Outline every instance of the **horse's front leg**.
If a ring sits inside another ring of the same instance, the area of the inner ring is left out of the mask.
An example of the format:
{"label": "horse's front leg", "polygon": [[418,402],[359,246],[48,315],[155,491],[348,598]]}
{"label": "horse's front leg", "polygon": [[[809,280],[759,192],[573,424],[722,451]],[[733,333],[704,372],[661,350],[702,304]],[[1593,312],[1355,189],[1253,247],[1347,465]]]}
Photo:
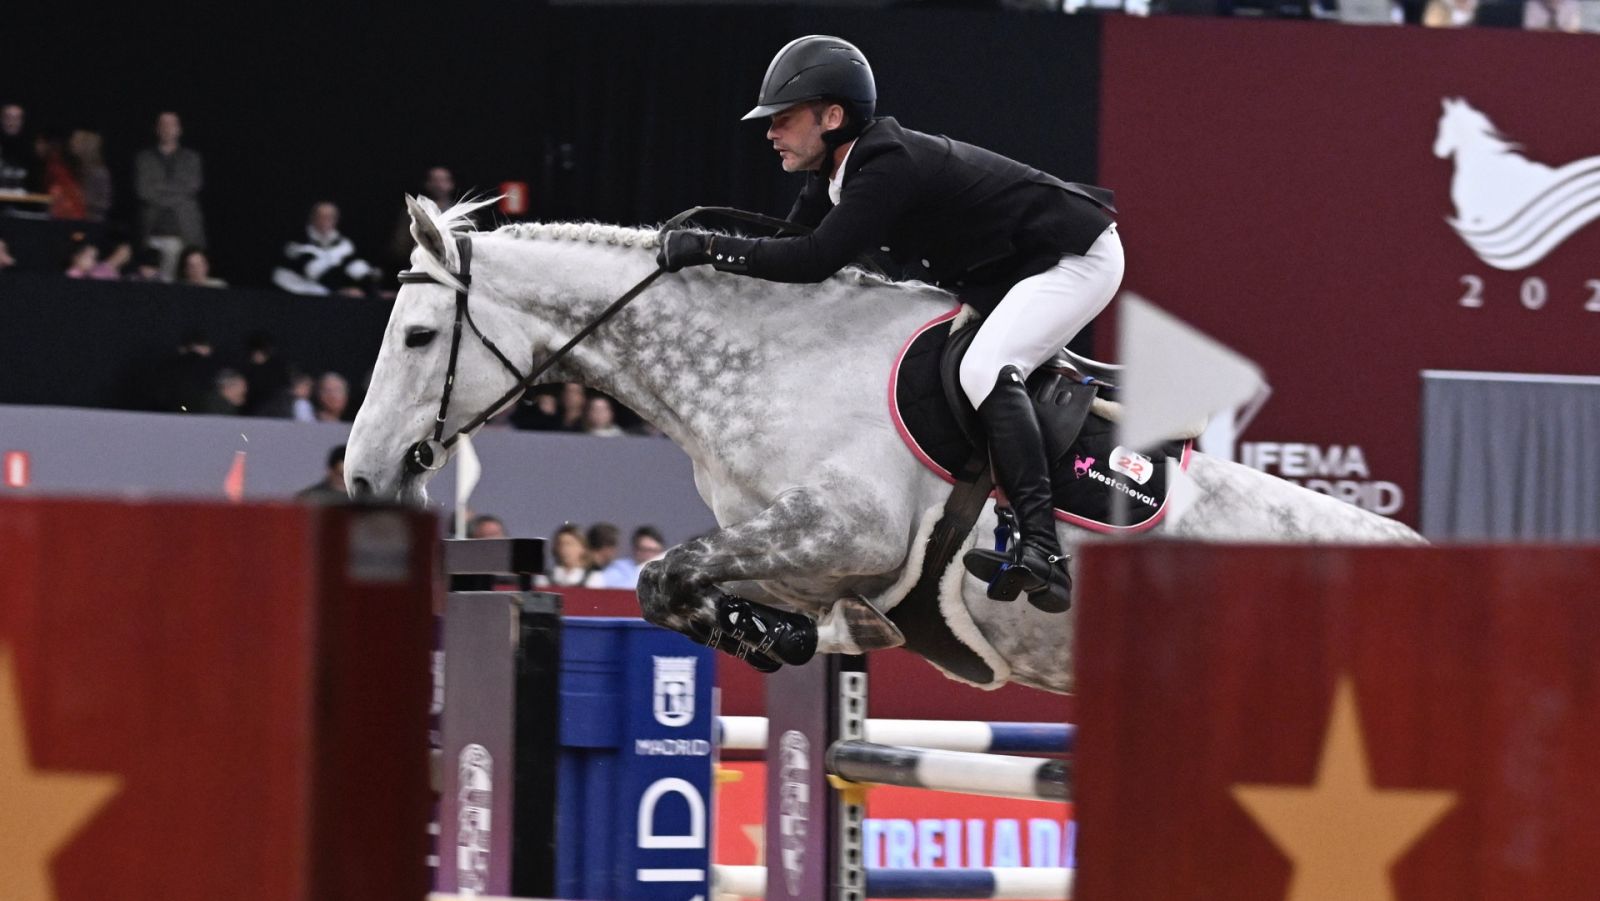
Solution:
{"label": "horse's front leg", "polygon": [[717,587],[718,583],[741,581],[782,581],[791,578],[813,581],[833,575],[881,571],[893,565],[893,560],[870,559],[889,555],[865,553],[851,541],[852,524],[848,516],[824,504],[818,491],[794,488],[755,517],[678,546],[642,569],[638,591],[644,619],[745,659],[758,669],[769,672],[784,664],[802,665],[816,653],[817,629],[814,619],[801,613],[786,611],[725,593]]}

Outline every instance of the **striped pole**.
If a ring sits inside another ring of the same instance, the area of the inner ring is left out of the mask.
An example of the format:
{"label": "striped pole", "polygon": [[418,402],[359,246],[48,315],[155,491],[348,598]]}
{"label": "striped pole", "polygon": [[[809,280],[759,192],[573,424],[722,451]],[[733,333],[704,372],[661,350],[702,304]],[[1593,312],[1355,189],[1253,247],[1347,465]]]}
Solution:
{"label": "striped pole", "polygon": [[1014,798],[1063,801],[1070,800],[1069,780],[1066,761],[878,745],[861,741],[840,741],[833,744],[826,753],[826,768],[829,773],[853,782],[884,784],[952,792]]}
{"label": "striped pole", "polygon": [[[1075,726],[1057,723],[980,722],[973,721],[869,719],[866,725],[866,740],[879,744],[911,746],[942,750],[981,753],[1026,753],[1055,754],[1072,752],[1075,741]],[[761,750],[767,747],[768,723],[766,717],[744,716],[723,716],[718,719],[718,744],[724,750]]]}
{"label": "striped pole", "polygon": [[[942,899],[1010,899],[1014,901],[1064,901],[1071,898],[1073,871],[1065,868],[1001,867],[997,868],[873,869],[866,870],[866,896],[870,898],[893,899],[919,898]],[[760,900],[765,895],[766,866],[724,866],[714,867],[713,893]]]}

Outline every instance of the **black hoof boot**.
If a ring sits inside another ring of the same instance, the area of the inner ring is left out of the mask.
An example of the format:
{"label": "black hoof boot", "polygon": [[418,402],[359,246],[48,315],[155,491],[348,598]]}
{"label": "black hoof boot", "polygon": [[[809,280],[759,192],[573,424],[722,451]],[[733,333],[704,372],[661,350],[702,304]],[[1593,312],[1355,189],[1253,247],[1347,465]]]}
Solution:
{"label": "black hoof boot", "polygon": [[718,624],[721,629],[759,652],[791,665],[801,665],[812,659],[816,652],[818,632],[815,622],[805,615],[782,610],[734,596],[728,596],[718,603]]}
{"label": "black hoof boot", "polygon": [[[809,661],[816,653],[818,634],[816,623],[802,614],[785,611],[710,589],[715,592],[713,602],[716,620],[705,639],[708,644],[730,652],[764,671],[769,671],[761,661],[765,660],[773,669],[782,664],[800,665]],[[738,650],[727,647],[731,642]]]}
{"label": "black hoof boot", "polygon": [[768,674],[778,671],[783,666],[781,662],[765,654],[756,652],[752,646],[743,643],[719,628],[709,628],[696,624],[690,627],[691,637],[705,645],[728,654],[747,663],[760,672]]}

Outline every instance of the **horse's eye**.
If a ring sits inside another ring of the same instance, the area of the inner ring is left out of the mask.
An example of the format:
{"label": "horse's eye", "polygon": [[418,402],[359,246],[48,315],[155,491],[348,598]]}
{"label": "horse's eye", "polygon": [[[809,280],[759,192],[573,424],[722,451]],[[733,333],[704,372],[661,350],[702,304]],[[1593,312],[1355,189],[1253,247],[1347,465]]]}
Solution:
{"label": "horse's eye", "polygon": [[406,346],[409,348],[418,348],[428,345],[435,337],[438,331],[431,329],[415,329],[408,332],[406,338]]}

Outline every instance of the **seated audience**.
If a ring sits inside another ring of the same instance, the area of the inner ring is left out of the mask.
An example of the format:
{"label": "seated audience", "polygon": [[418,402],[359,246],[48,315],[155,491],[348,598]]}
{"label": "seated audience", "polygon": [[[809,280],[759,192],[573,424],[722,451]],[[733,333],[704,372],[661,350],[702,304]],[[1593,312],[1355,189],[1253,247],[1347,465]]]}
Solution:
{"label": "seated audience", "polygon": [[[286,419],[292,414],[286,399],[290,384],[290,367],[278,352],[275,338],[266,330],[256,330],[248,336],[245,343],[245,358],[242,371],[249,385],[247,411],[252,414],[278,416]],[[278,407],[278,412],[268,412],[268,407]]]}
{"label": "seated audience", "polygon": [[664,541],[660,532],[652,526],[646,525],[637,528],[632,537],[632,556],[617,558],[602,571],[605,586],[611,588],[636,589],[640,571],[645,564],[662,557],[665,551]]}
{"label": "seated audience", "polygon": [[247,398],[248,382],[237,370],[225,368],[217,371],[212,392],[205,398],[198,412],[214,415],[243,415]]}
{"label": "seated audience", "polygon": [[296,499],[307,502],[340,504],[350,502],[344,476],[345,445],[341,444],[330,449],[326,461],[323,479],[296,493]]}
{"label": "seated audience", "polygon": [[25,112],[22,106],[12,103],[0,107],[0,192],[19,193],[37,190],[42,187],[43,176],[37,155],[34,137],[25,129]]}
{"label": "seated audience", "polygon": [[95,277],[91,275],[100,263],[98,248],[93,243],[86,240],[79,240],[73,244],[69,251],[65,273],[67,277],[77,279],[86,279]]}
{"label": "seated audience", "polygon": [[474,539],[495,538],[507,538],[508,534],[503,523],[498,517],[487,514],[472,516],[468,521],[466,528],[466,537]]}
{"label": "seated audience", "polygon": [[283,250],[284,261],[273,271],[273,283],[283,290],[302,295],[326,296],[335,293],[351,296],[365,296],[377,276],[376,270],[358,255],[352,241],[338,230],[340,211],[335,204],[323,200],[312,207],[305,230],[305,238],[288,241]]}
{"label": "seated audience", "polygon": [[83,220],[88,216],[83,189],[76,172],[58,139],[41,134],[37,139],[36,152],[42,166],[45,193],[50,195],[49,215],[54,219]]}
{"label": "seated audience", "polygon": [[592,571],[601,572],[615,560],[619,553],[618,547],[620,532],[616,526],[608,522],[598,522],[591,526],[586,533],[587,544],[590,554],[590,564]]}
{"label": "seated audience", "polygon": [[227,287],[227,282],[211,276],[209,258],[205,250],[195,247],[188,247],[180,254],[178,268],[178,283],[187,285],[218,288]]}
{"label": "seated audience", "polygon": [[162,260],[160,251],[151,247],[142,247],[134,250],[131,264],[123,278],[128,281],[151,282],[161,282],[165,281],[161,268]]}
{"label": "seated audience", "polygon": [[336,372],[326,372],[317,380],[314,400],[315,420],[321,422],[344,422],[349,398],[348,381]]}
{"label": "seated audience", "polygon": [[566,383],[561,387],[560,400],[560,429],[567,431],[581,431],[588,398],[588,394],[583,385],[576,383]]}
{"label": "seated audience", "polygon": [[535,584],[541,587],[571,587],[578,586],[592,588],[603,587],[603,579],[600,573],[591,569],[591,557],[579,527],[568,522],[555,532],[551,544],[551,565],[548,574],[536,575]]}
{"label": "seated audience", "polygon": [[81,191],[84,213],[83,218],[95,222],[104,222],[113,202],[113,187],[110,173],[103,159],[103,141],[98,133],[80,129],[72,132],[67,142],[67,157]]}
{"label": "seated audience", "polygon": [[122,280],[124,268],[132,261],[132,246],[126,241],[119,241],[113,247],[112,251],[91,269],[88,277],[97,280]]}
{"label": "seated audience", "polygon": [[622,436],[624,432],[616,425],[614,411],[610,400],[602,395],[589,398],[585,410],[584,421],[584,432],[590,435],[606,437]]}
{"label": "seated audience", "polygon": [[1524,8],[1524,27],[1531,30],[1554,30],[1572,33],[1576,33],[1582,30],[1581,6],[1578,0],[1526,0]]}
{"label": "seated audience", "polygon": [[1423,24],[1428,27],[1467,27],[1473,25],[1478,7],[1478,0],[1428,0],[1423,12]]}

